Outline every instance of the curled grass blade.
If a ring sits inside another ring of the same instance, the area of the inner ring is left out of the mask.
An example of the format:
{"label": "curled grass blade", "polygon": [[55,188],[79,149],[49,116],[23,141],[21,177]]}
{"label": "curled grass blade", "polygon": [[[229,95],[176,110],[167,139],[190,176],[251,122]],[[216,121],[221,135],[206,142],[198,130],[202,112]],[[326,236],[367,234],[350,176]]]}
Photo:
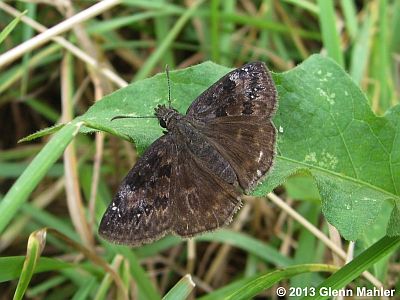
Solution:
{"label": "curled grass blade", "polygon": [[34,232],[30,235],[28,242],[27,248],[27,252],[21,273],[15,293],[13,299],[16,300],[23,299],[25,293],[31,279],[35,271],[36,266],[45,244],[46,238],[46,230],[42,229]]}

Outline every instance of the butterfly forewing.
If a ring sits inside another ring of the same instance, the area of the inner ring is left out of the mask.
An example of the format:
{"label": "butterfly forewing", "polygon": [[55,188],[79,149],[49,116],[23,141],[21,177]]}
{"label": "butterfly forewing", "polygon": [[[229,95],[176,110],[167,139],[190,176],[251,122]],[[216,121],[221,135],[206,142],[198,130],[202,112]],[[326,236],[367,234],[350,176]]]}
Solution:
{"label": "butterfly forewing", "polygon": [[229,222],[237,209],[241,206],[240,191],[234,185],[229,184],[218,176],[210,172],[208,168],[204,166],[203,162],[193,155],[186,146],[182,145],[179,152],[176,173],[174,179],[173,189],[171,192],[175,201],[175,214],[173,232],[184,237],[188,237],[198,233],[213,230]]}
{"label": "butterfly forewing", "polygon": [[201,132],[210,140],[222,155],[235,170],[240,185],[244,190],[248,191],[256,184],[258,180],[266,174],[272,165],[275,152],[275,140],[276,131],[272,123],[264,118],[257,116],[231,116],[217,118],[208,122]]}
{"label": "butterfly forewing", "polygon": [[258,115],[266,118],[271,116],[275,110],[276,106],[276,91],[274,83],[269,72],[263,62],[254,62],[245,65],[242,67],[234,70],[223,77],[204,92],[191,104],[187,111],[187,115],[203,121],[205,121],[225,116],[252,115]]}

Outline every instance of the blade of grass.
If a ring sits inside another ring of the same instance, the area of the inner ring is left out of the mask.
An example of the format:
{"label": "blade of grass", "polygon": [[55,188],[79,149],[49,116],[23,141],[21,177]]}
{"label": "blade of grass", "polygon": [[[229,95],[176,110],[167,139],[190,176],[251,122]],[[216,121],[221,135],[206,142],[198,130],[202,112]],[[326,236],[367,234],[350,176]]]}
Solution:
{"label": "blade of grass", "polygon": [[[106,273],[101,282],[97,290],[95,295],[94,300],[102,300],[107,298],[107,293],[110,288],[112,281],[110,274]],[[123,259],[123,256],[119,255],[116,255],[113,260],[111,266],[117,273]]]}
{"label": "blade of grass", "polygon": [[344,65],[343,53],[340,47],[340,38],[336,29],[336,24],[334,6],[334,2],[331,0],[318,0],[319,12],[320,10],[319,17],[320,25],[321,27],[323,44],[327,51],[329,57],[333,58],[337,63],[343,67]]}
{"label": "blade of grass", "polygon": [[[93,246],[94,243],[93,236],[89,228],[85,214],[84,207],[79,185],[78,166],[74,141],[71,141],[65,150],[63,155],[65,175],[65,188],[67,199],[68,210],[73,224],[81,239],[86,246]],[[68,51],[62,60],[61,69],[61,83],[62,113],[62,119],[65,123],[70,122],[73,118],[73,107],[72,94],[74,90],[73,83],[73,57]]]}
{"label": "blade of grass", "polygon": [[342,7],[345,19],[345,25],[349,34],[352,39],[356,38],[358,33],[357,18],[355,5],[353,0],[341,0],[341,7]]}
{"label": "blade of grass", "polygon": [[319,14],[319,10],[318,6],[313,3],[309,2],[311,1],[301,0],[285,0],[285,2],[290,3],[304,9],[309,11],[316,15]]}
{"label": "blade of grass", "polygon": [[41,115],[48,119],[49,121],[56,122],[59,120],[60,116],[58,112],[48,105],[44,103],[38,99],[34,99],[32,98],[25,101],[24,100],[24,104],[28,105],[30,107]]}
{"label": "blade of grass", "polygon": [[[18,162],[14,163],[10,162],[0,162],[0,177],[11,178],[18,178],[25,170],[29,165],[29,163],[27,162]],[[46,175],[46,176],[51,177],[55,177],[57,178],[63,175],[64,169],[62,164],[57,163],[52,166],[49,169]]]}
{"label": "blade of grass", "polygon": [[[29,66],[31,69],[35,67],[46,65],[50,60],[54,60],[54,56],[59,56],[56,52],[62,48],[58,45],[51,45],[46,47],[45,47],[31,58],[29,62]],[[5,71],[2,71],[0,75],[0,94],[6,91],[9,87],[20,79],[24,75],[24,70],[21,66],[21,63]],[[0,104],[4,104],[4,101],[11,101],[7,98],[2,101],[0,99]]]}
{"label": "blade of grass", "polygon": [[378,78],[380,85],[380,110],[384,111],[392,105],[391,100],[391,83],[390,68],[389,64],[390,60],[388,34],[388,9],[387,0],[380,0],[379,3],[378,42],[379,63],[378,72]]}
{"label": "blade of grass", "polygon": [[86,278],[82,279],[81,285],[75,293],[71,300],[85,300],[90,298],[90,294],[91,292],[96,290],[97,283],[95,278],[93,277],[89,277],[91,278]]}
{"label": "blade of grass", "polygon": [[220,0],[212,0],[210,6],[210,20],[211,28],[210,32],[211,38],[211,54],[212,60],[218,63],[220,59],[219,28],[219,19],[220,21],[219,12]]}
{"label": "blade of grass", "polygon": [[309,55],[308,51],[299,35],[298,31],[295,29],[299,27],[299,26],[294,18],[287,12],[286,12],[285,8],[280,2],[276,2],[275,5],[276,10],[279,15],[285,24],[289,31],[294,44],[298,51],[300,56],[303,60],[307,58]]}
{"label": "blade of grass", "polygon": [[[22,62],[22,67],[25,71],[22,78],[21,83],[20,89],[21,97],[23,97],[26,93],[28,86],[28,82],[30,74],[29,69],[29,61],[31,56],[31,52],[26,52],[23,57]],[[23,23],[22,40],[23,41],[29,40],[32,37],[34,33],[33,29],[29,26]],[[28,12],[28,17],[33,18],[31,19],[36,19],[36,9],[37,5],[35,3],[31,3],[27,2],[29,3],[25,3],[26,8]]]}
{"label": "blade of grass", "polygon": [[286,257],[281,254],[276,250],[268,245],[242,233],[222,229],[220,230],[204,234],[196,238],[197,241],[205,241],[220,242],[234,246],[244,250],[257,256],[268,262],[272,263],[278,266],[286,266],[291,264],[292,260]]}
{"label": "blade of grass", "polygon": [[[170,17],[166,16],[159,16],[154,18],[155,26],[155,32],[157,44],[157,48],[158,47],[162,44],[164,37],[168,35],[169,29],[171,27],[170,25],[173,21]],[[163,57],[162,56],[163,64],[168,64],[171,69],[175,69],[175,65],[173,53],[171,47],[168,47],[165,51]],[[166,2],[167,1],[163,0],[162,2]]]}
{"label": "blade of grass", "polygon": [[[234,35],[235,31],[235,24],[231,22],[223,22],[220,31],[221,29],[220,41],[219,46],[220,44],[221,53],[230,53],[232,49],[232,36]],[[222,7],[222,11],[225,13],[229,14],[233,14],[235,13],[235,9],[236,1],[231,0],[229,1],[224,1],[220,4],[224,5]],[[228,65],[226,66],[232,65],[232,61],[230,57],[225,55],[221,55],[219,58],[222,65]]]}
{"label": "blade of grass", "polygon": [[41,148],[40,145],[28,145],[26,146],[22,146],[5,150],[0,151],[0,161],[4,161],[24,159],[36,154],[39,152]]}
{"label": "blade of grass", "polygon": [[[4,282],[16,279],[20,276],[22,267],[24,262],[25,258],[24,256],[11,256],[7,257],[0,257],[0,282]],[[34,271],[35,274],[43,272],[59,270],[69,268],[74,268],[75,265],[53,258],[41,257],[38,262]]]}
{"label": "blade of grass", "polygon": [[400,51],[400,35],[397,33],[400,32],[400,1],[395,1],[397,2],[394,2],[392,11],[393,13],[393,17],[391,33],[391,39],[392,37],[391,46],[391,51],[392,53],[396,52],[399,53]]}
{"label": "blade of grass", "polygon": [[[104,33],[113,31],[123,27],[130,26],[138,22],[154,18],[156,20],[161,17],[179,15],[183,13],[185,9],[174,9],[174,10],[166,8],[166,10],[157,11],[150,11],[141,13],[137,13],[133,15],[127,16],[121,16],[123,17],[116,16],[109,20],[105,20],[97,21],[91,20],[91,24],[86,28],[87,33],[93,33],[98,35]],[[167,30],[170,27],[166,27]]]}
{"label": "blade of grass", "polygon": [[136,255],[132,250],[127,247],[121,246],[112,246],[109,244],[107,244],[109,249],[118,253],[122,255],[129,261],[130,265],[130,270],[131,274],[135,280],[140,292],[143,299],[154,300],[161,299],[160,295],[157,291],[148,277],[148,275],[145,271],[141,266],[139,261]]}
{"label": "blade of grass", "polygon": [[55,276],[51,278],[42,282],[34,287],[31,288],[27,290],[26,294],[28,298],[30,298],[39,297],[41,293],[42,294],[47,292],[47,291],[57,287],[64,283],[67,279],[63,276]]}
{"label": "blade of grass", "polygon": [[141,69],[139,70],[135,76],[135,80],[145,79],[151,72],[151,71],[159,61],[165,53],[177,36],[180,33],[184,26],[190,18],[196,11],[200,5],[205,1],[203,0],[197,0],[178,20],[158,48],[151,54],[143,65]]}
{"label": "blade of grass", "polygon": [[0,44],[2,43],[13,30],[18,24],[20,21],[22,16],[26,14],[27,12],[26,10],[23,12],[12,21],[1,31],[0,36]]}
{"label": "blade of grass", "polygon": [[369,12],[366,13],[365,18],[358,35],[355,40],[351,55],[350,67],[349,68],[349,73],[356,83],[360,85],[369,62],[370,48],[373,27],[372,26],[371,17]]}
{"label": "blade of grass", "polygon": [[18,211],[22,205],[28,198],[30,194],[35,188],[50,168],[61,155],[66,147],[78,132],[80,127],[83,125],[83,121],[76,123],[70,123],[66,125],[61,129],[55,135],[46,145],[42,150],[33,160],[13,185],[0,203],[0,233],[4,231],[5,228]]}
{"label": "blade of grass", "polygon": [[[238,25],[244,25],[251,26],[256,28],[268,30],[273,31],[279,33],[290,33],[291,31],[287,26],[277,22],[266,21],[265,19],[259,18],[253,16],[247,15],[243,15],[236,13],[232,14],[220,13],[221,22],[232,22]],[[292,31],[299,35],[300,37],[312,40],[317,40],[317,41],[321,40],[320,32],[308,31],[310,30],[297,29],[293,28]]]}
{"label": "blade of grass", "polygon": [[235,300],[242,299],[251,299],[264,290],[269,288],[282,280],[290,278],[300,274],[304,274],[310,272],[333,272],[338,269],[335,266],[319,264],[306,264],[302,265],[296,265],[271,272],[267,272],[253,276],[249,278],[242,279],[225,286],[199,299],[200,300],[204,300],[235,299]]}
{"label": "blade of grass", "polygon": [[[330,288],[333,290],[338,290],[344,287],[348,284],[353,280],[359,276],[378,261],[390,254],[400,247],[400,237],[389,237],[385,236],[380,240],[366,250],[349,263],[347,264],[338,271],[332,275],[318,286],[317,289],[318,290],[322,288]],[[301,299],[328,299],[330,296],[322,296],[317,292],[315,297],[305,297]]]}
{"label": "blade of grass", "polygon": [[46,237],[46,231],[42,229],[34,232],[29,236],[27,248],[27,252],[18,283],[13,299],[18,300],[23,298],[30,281],[33,275],[39,258],[45,245]]}
{"label": "blade of grass", "polygon": [[[297,246],[294,259],[297,264],[318,262],[323,261],[323,258],[318,256],[315,251],[310,251],[310,249],[315,249],[318,241],[313,234],[311,234],[308,230],[304,228],[300,228],[300,232]],[[316,226],[318,224],[321,212],[320,206],[318,206],[312,203],[302,202],[300,208],[301,214],[307,218],[312,224]],[[291,278],[290,282],[290,286],[301,288],[307,288],[311,282],[321,282],[322,278],[316,273],[309,273]],[[294,299],[298,299],[300,297],[294,297]]]}
{"label": "blade of grass", "polygon": [[172,287],[169,291],[163,298],[163,300],[182,300],[186,299],[194,288],[195,284],[189,274],[188,274],[183,277],[183,278],[179,280],[177,284]]}

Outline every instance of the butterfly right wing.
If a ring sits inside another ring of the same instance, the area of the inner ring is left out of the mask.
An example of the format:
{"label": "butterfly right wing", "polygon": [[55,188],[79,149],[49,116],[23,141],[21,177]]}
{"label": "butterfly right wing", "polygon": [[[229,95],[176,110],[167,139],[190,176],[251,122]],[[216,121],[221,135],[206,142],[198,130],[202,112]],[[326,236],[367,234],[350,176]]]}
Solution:
{"label": "butterfly right wing", "polygon": [[277,94],[275,86],[269,71],[263,62],[252,62],[234,70],[224,76],[200,95],[197,99],[195,99],[187,111],[187,116],[205,122],[221,117],[231,116],[250,115],[254,116],[256,115],[265,118],[271,117],[276,108]]}
{"label": "butterfly right wing", "polygon": [[231,222],[232,218],[235,213],[241,206],[241,194],[236,186],[228,183],[209,169],[200,159],[189,150],[186,144],[180,143],[178,147],[178,155],[175,173],[172,180],[171,191],[171,195],[175,199],[174,206],[175,217],[172,232],[184,237],[190,237],[198,233],[214,230]]}
{"label": "butterfly right wing", "polygon": [[172,173],[175,165],[178,154],[176,150],[176,146],[171,135],[167,134],[154,142],[133,167],[123,181],[102,219],[99,228],[99,234],[106,239],[119,244],[124,244],[135,246],[151,242],[162,237],[171,231],[173,217],[174,201],[170,194]]}

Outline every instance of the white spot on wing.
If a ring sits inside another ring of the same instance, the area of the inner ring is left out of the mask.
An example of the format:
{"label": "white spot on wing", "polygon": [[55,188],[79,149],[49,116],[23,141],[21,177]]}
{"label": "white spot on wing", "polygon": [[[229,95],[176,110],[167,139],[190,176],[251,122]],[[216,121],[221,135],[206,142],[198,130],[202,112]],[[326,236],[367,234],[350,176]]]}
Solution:
{"label": "white spot on wing", "polygon": [[237,80],[239,76],[240,75],[236,72],[233,73],[229,75],[229,79],[232,81],[237,81]]}
{"label": "white spot on wing", "polygon": [[257,170],[257,176],[260,177],[262,176],[262,174],[261,170]]}
{"label": "white spot on wing", "polygon": [[264,151],[260,151],[259,156],[257,159],[257,162],[260,162],[262,158],[264,153],[262,152]]}

